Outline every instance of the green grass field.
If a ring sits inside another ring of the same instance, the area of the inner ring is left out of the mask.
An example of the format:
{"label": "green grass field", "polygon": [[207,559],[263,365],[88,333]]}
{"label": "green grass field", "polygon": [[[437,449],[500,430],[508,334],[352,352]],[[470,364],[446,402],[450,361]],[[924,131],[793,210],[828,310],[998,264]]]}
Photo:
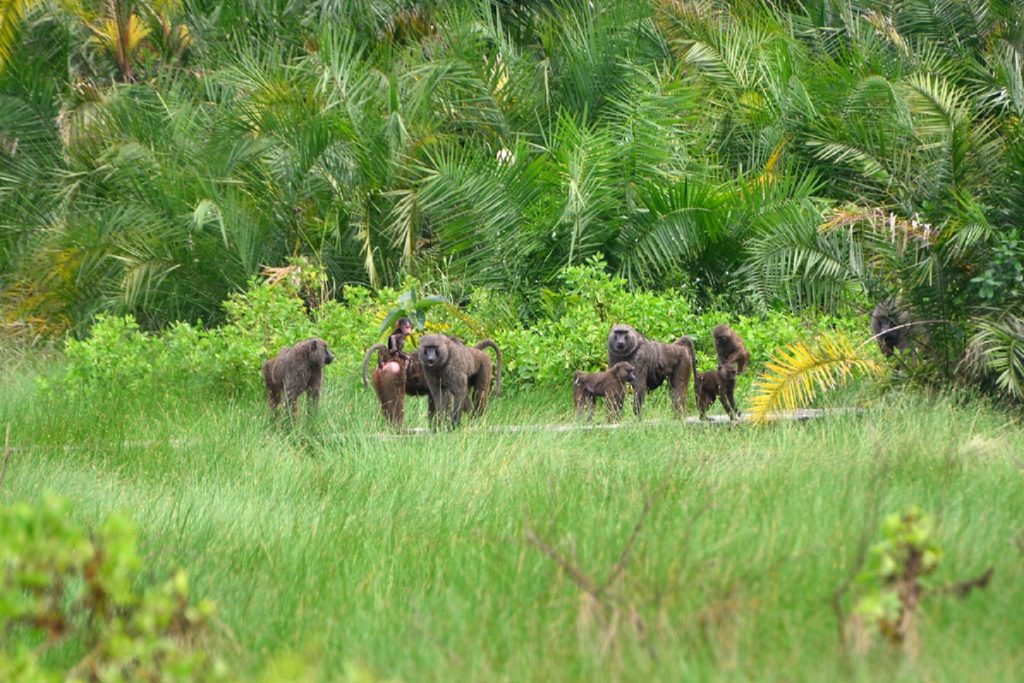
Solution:
{"label": "green grass field", "polygon": [[[82,520],[94,524],[113,511],[127,511],[138,523],[154,578],[180,566],[189,572],[194,596],[216,600],[220,616],[207,641],[242,678],[295,659],[315,678],[430,680],[869,680],[1017,680],[1024,669],[1024,480],[1024,430],[990,408],[900,393],[864,413],[769,427],[635,424],[614,430],[487,430],[487,426],[568,421],[568,391],[501,396],[483,421],[456,432],[399,437],[383,431],[371,393],[329,383],[318,420],[291,431],[272,425],[261,402],[118,397],[102,404],[63,404],[41,396],[24,373],[4,379],[0,422],[10,424],[14,450],[0,502],[35,498],[48,489],[69,497]],[[845,658],[839,645],[831,595],[847,578],[866,534],[875,539],[881,516],[913,505],[937,516],[937,540],[946,553],[934,579],[939,585],[995,568],[992,585],[964,600],[937,598],[925,602],[920,654],[914,662],[878,646],[866,657]],[[604,583],[618,562],[623,567],[597,602],[587,598],[578,582]],[[652,421],[670,415],[663,389],[647,411]],[[575,580],[542,549],[546,544],[586,577]],[[420,399],[409,418],[413,426],[425,423]],[[625,562],[619,560],[639,519],[641,523]],[[51,655],[74,660],[73,645]]]}

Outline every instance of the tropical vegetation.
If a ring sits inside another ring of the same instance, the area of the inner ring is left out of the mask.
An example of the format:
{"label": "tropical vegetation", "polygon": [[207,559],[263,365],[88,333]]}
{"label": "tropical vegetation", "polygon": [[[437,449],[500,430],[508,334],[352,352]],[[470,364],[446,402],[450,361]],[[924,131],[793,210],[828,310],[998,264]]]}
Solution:
{"label": "tropical vegetation", "polygon": [[556,282],[562,269],[599,255],[634,288],[678,288],[697,306],[715,304],[749,313],[781,308],[834,310],[896,296],[928,325],[928,355],[918,375],[943,384],[958,378],[1019,401],[1024,389],[1024,242],[1019,231],[1024,221],[1024,4],[1016,0],[928,0],[763,2],[431,0],[288,1],[5,0],[0,5],[0,262],[4,319],[11,328],[46,334],[84,331],[98,313],[130,314],[147,330],[178,321],[222,323],[224,301],[263,269],[284,267],[290,257],[305,257],[328,275],[332,295],[344,297],[346,285],[400,286],[410,277],[462,304],[479,288],[508,292],[520,317],[534,318],[542,289]]}

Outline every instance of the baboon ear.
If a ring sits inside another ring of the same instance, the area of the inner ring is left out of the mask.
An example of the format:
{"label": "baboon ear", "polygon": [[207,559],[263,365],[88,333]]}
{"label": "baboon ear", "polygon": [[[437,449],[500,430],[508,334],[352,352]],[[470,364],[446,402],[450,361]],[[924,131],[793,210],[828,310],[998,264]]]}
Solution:
{"label": "baboon ear", "polygon": [[318,344],[317,340],[312,340],[311,350],[314,351],[317,349]]}

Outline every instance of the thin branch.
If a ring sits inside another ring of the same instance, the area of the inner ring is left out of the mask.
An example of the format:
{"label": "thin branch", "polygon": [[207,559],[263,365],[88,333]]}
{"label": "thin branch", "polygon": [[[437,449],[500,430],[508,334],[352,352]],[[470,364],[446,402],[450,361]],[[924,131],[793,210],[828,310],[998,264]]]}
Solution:
{"label": "thin branch", "polygon": [[579,587],[596,601],[601,604],[601,599],[593,581],[556,549],[537,535],[531,528],[527,527],[525,534],[527,540],[555,562]]}
{"label": "thin branch", "polygon": [[10,423],[7,423],[6,430],[4,448],[4,456],[2,468],[0,471],[0,488],[2,486],[6,476],[10,459],[13,453],[13,449],[10,446],[10,434],[11,428]]}
{"label": "thin branch", "polygon": [[945,594],[952,594],[961,599],[966,598],[973,590],[986,588],[989,584],[994,571],[994,567],[990,567],[976,578],[965,581],[956,582],[930,590],[925,593],[925,596]]}
{"label": "thin branch", "polygon": [[858,349],[868,344],[872,341],[895,330],[899,330],[905,328],[918,325],[933,324],[955,324],[954,321],[943,319],[937,319],[935,320],[915,321],[891,327],[886,330],[868,338],[857,347]]}

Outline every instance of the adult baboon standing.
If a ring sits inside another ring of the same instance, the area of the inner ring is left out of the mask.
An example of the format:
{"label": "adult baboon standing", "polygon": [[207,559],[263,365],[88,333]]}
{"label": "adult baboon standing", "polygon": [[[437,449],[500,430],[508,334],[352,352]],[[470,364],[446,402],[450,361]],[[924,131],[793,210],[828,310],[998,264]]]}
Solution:
{"label": "adult baboon standing", "polygon": [[261,368],[266,390],[268,404],[276,414],[282,401],[282,393],[287,402],[293,417],[297,415],[297,399],[303,393],[307,393],[307,402],[310,412],[315,411],[319,401],[321,391],[324,366],[330,364],[334,358],[325,341],[316,337],[300,342],[291,347],[283,347],[275,358],[266,361]]}
{"label": "adult baboon standing", "polygon": [[451,421],[453,427],[459,423],[463,410],[468,407],[474,415],[480,415],[486,409],[492,374],[492,364],[489,354],[482,349],[489,347],[495,349],[497,364],[497,380],[495,395],[500,394],[502,357],[499,347],[492,340],[483,340],[472,348],[443,335],[432,334],[421,337],[417,353],[438,413]]}
{"label": "adult baboon standing", "polygon": [[687,389],[695,365],[692,343],[687,344],[688,338],[681,339],[675,344],[668,344],[647,339],[629,325],[613,325],[607,338],[608,366],[624,361],[631,363],[635,370],[634,391],[634,412],[639,419],[647,391],[658,388],[667,378],[674,411],[677,417],[685,417]]}

